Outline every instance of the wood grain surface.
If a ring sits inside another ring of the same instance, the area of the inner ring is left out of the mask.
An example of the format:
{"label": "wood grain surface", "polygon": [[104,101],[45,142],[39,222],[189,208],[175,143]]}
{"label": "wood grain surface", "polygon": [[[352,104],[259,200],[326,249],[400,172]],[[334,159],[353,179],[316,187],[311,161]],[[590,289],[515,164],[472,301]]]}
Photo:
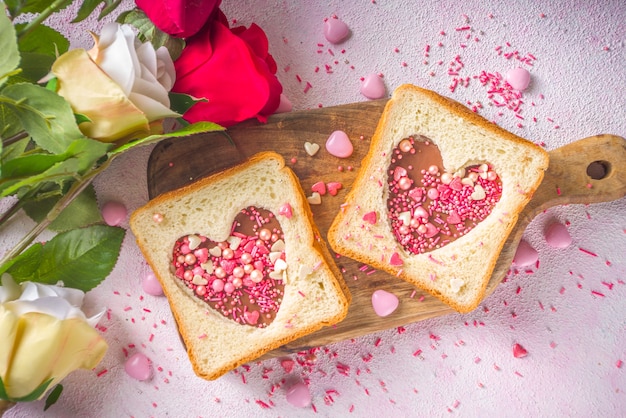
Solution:
{"label": "wood grain surface", "polygon": [[[258,152],[272,150],[283,155],[287,164],[297,175],[306,194],[311,195],[311,186],[317,182],[339,182],[344,186],[336,196],[324,195],[321,204],[312,206],[314,218],[324,238],[329,227],[355,177],[361,161],[368,151],[370,140],[387,100],[379,100],[346,105],[275,115],[265,124],[248,121],[231,128],[225,133],[213,133],[162,141],[154,148],[148,163],[148,191],[151,198],[233,165]],[[563,204],[593,203],[618,199],[626,195],[626,142],[623,138],[611,135],[598,135],[577,141],[550,152],[550,166],[541,185],[519,218],[501,253],[486,293],[490,295],[509,270],[515,251],[525,229],[535,215],[550,207]],[[352,294],[352,301],[347,318],[335,327],[328,327],[292,342],[266,355],[272,357],[303,350],[454,312],[451,308],[429,295],[391,275],[371,268],[346,257],[338,257],[336,261],[341,270]],[[354,154],[346,159],[335,158],[325,150],[324,145],[330,134],[337,129],[346,132],[354,145]],[[372,308],[371,296],[376,289],[384,289],[397,295],[401,302],[397,310],[386,318],[377,317]],[[304,149],[305,142],[316,143],[321,147],[316,156],[309,156]],[[588,173],[589,165],[598,169],[599,173]]]}

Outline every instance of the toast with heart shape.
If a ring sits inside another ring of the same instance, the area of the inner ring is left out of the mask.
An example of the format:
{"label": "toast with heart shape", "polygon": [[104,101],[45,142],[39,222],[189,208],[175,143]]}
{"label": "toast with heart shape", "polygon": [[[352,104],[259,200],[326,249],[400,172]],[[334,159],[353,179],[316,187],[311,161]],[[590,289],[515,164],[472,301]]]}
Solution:
{"label": "toast with heart shape", "polygon": [[476,308],[481,301],[501,250],[519,215],[541,182],[549,163],[548,153],[538,146],[495,125],[456,102],[434,92],[411,85],[402,85],[396,89],[384,110],[371,141],[370,148],[341,209],[329,229],[328,240],[334,251],[394,275],[433,295],[460,312],[468,312]]}
{"label": "toast with heart shape", "polygon": [[199,376],[212,381],[231,370],[299,337],[341,321],[347,313],[350,297],[347,287],[312,219],[312,214],[296,175],[285,165],[282,156],[271,152],[264,152],[235,167],[210,176],[177,190],[158,196],[131,214],[130,225],[142,252],[158,279],[168,300],[195,372]]}

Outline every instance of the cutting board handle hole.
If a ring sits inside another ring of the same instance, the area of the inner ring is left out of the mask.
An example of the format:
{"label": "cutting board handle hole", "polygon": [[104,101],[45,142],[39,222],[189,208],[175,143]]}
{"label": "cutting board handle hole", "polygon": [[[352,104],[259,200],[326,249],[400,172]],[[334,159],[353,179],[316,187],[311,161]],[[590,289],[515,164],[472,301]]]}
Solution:
{"label": "cutting board handle hole", "polygon": [[606,178],[609,174],[611,170],[611,166],[610,162],[598,160],[591,163],[587,166],[586,172],[589,177],[595,180],[600,180]]}

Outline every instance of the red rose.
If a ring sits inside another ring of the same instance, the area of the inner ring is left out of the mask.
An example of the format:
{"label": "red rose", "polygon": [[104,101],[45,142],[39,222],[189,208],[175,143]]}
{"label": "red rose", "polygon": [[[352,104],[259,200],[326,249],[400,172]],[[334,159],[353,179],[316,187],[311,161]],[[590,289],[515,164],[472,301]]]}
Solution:
{"label": "red rose", "polygon": [[144,11],[148,17],[159,29],[168,34],[176,37],[185,38],[192,36],[199,31],[208,19],[211,14],[219,5],[222,0],[135,0],[137,7]]}
{"label": "red rose", "polygon": [[185,48],[175,63],[176,81],[172,91],[186,94],[199,98],[205,98],[209,101],[197,103],[185,113],[184,117],[188,122],[210,121],[226,127],[253,117],[263,121],[278,108],[282,87],[276,76],[277,67],[273,58],[268,52],[268,40],[262,29],[254,23],[249,28],[241,27],[229,28],[226,18],[218,8],[203,28],[195,35],[187,39]]}

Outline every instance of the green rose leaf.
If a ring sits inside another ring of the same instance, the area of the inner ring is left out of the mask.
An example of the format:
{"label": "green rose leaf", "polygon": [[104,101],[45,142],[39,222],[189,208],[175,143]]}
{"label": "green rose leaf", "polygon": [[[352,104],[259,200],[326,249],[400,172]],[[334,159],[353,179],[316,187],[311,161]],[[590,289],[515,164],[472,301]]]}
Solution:
{"label": "green rose leaf", "polygon": [[31,155],[21,156],[5,162],[2,166],[2,179],[20,178],[37,174],[44,172],[52,167],[59,162],[64,161],[67,157],[63,154],[29,154]]}
{"label": "green rose leaf", "polygon": [[47,170],[41,173],[24,178],[0,179],[0,197],[4,197],[12,195],[18,192],[25,194],[27,190],[33,189],[46,182],[51,182],[60,186],[70,180],[74,180],[81,164],[77,158],[71,158],[55,164]]}
{"label": "green rose leaf", "polygon": [[[14,158],[17,158],[23,154],[30,142],[30,137],[25,137],[6,146],[2,150],[2,160],[3,164],[8,161]],[[2,171],[0,169],[0,174]]]}
{"label": "green rose leaf", "polygon": [[76,139],[71,143],[66,152],[66,155],[76,157],[79,162],[79,172],[83,173],[92,168],[97,161],[106,155],[107,151],[115,145],[110,143],[103,143],[87,137],[82,137],[77,139]]}
{"label": "green rose leaf", "polygon": [[141,9],[134,9],[123,13],[118,17],[117,22],[129,24],[135,27],[139,33],[139,38],[143,41],[148,41],[154,46],[155,50],[162,46],[166,47],[171,56],[174,61],[180,56],[185,45],[185,41],[183,39],[172,37],[159,29],[153,23]]}
{"label": "green rose leaf", "polygon": [[[50,6],[51,0],[3,0],[6,4],[9,11],[10,15],[14,17],[20,14],[27,13],[40,13],[46,10]],[[65,8],[75,0],[67,0],[58,2],[55,9],[56,11],[61,10]]]}
{"label": "green rose leaf", "polygon": [[10,77],[9,82],[11,84],[24,83],[37,83],[49,73],[52,64],[55,60],[56,57],[34,52],[21,52],[21,62],[20,67],[22,71]]}
{"label": "green rose leaf", "polygon": [[[4,197],[17,192],[21,187],[30,190],[44,183],[51,182],[61,185],[70,180],[76,179],[93,167],[98,160],[105,156],[107,151],[111,148],[111,144],[103,143],[87,138],[80,138],[73,141],[65,152],[60,154],[36,153],[18,156],[3,163],[0,178],[0,196]],[[26,190],[22,190],[23,195]]]}
{"label": "green rose leaf", "polygon": [[[70,43],[63,35],[54,29],[44,25],[37,25],[26,34],[20,38],[18,44],[20,52],[27,52],[38,53],[50,56],[56,58],[56,56],[64,53],[69,50]],[[26,24],[15,25],[18,33]]]}
{"label": "green rose leaf", "polygon": [[84,0],[81,5],[78,12],[76,18],[70,23],[76,23],[81,21],[87,18],[100,4],[104,3],[104,7],[102,9],[97,19],[100,20],[104,17],[109,14],[117,8],[121,2],[121,0]]}
{"label": "green rose leaf", "polygon": [[45,402],[44,411],[48,409],[57,402],[63,390],[63,386],[61,384],[57,384],[47,397]]}
{"label": "green rose leaf", "polygon": [[16,261],[8,271],[17,282],[30,281],[51,284],[55,284],[59,281],[63,282],[65,286],[87,291],[91,290],[109,275],[116,263],[125,233],[125,229],[103,225],[95,225],[86,228],[70,230],[57,235],[41,247],[41,251],[38,257],[39,263],[36,269],[30,274],[21,274],[22,270],[18,266],[24,262],[34,262],[27,259],[35,255],[27,251],[16,257]]}
{"label": "green rose leaf", "polygon": [[[97,202],[96,194],[92,185],[90,185],[71,202],[47,228],[53,231],[62,232],[104,222],[103,221]],[[48,214],[54,205],[61,198],[61,194],[41,200],[35,200],[27,202],[23,208],[28,216],[36,222],[41,222]]]}
{"label": "green rose leaf", "polygon": [[218,131],[224,131],[225,128],[217,124],[210,122],[198,122],[186,126],[174,132],[156,135],[151,135],[141,139],[131,142],[119,147],[112,151],[113,155],[119,154],[126,151],[131,148],[155,143],[163,139],[168,138],[185,137],[194,134]]}
{"label": "green rose leaf", "polygon": [[192,96],[186,94],[169,92],[170,108],[176,112],[182,115],[194,105],[199,102],[208,102],[208,100],[203,98],[202,99],[198,99]]}
{"label": "green rose leaf", "polygon": [[2,58],[0,61],[0,87],[6,82],[8,74],[18,67],[20,60],[15,29],[12,23],[9,19],[6,13],[0,13],[0,51],[2,51]]}
{"label": "green rose leaf", "polygon": [[11,110],[4,106],[0,105],[0,138],[3,142],[12,137],[18,134],[23,131],[23,129],[19,120]]}
{"label": "green rose leaf", "polygon": [[72,141],[83,136],[76,124],[73,112],[70,106],[61,96],[43,87],[27,83],[20,83],[5,87],[2,92],[4,97],[0,96],[0,105],[5,106],[11,110],[20,121],[23,127],[31,136],[38,146],[49,152],[59,154],[65,152]]}
{"label": "green rose leaf", "polygon": [[2,266],[0,273],[9,272],[17,283],[21,282],[17,277],[29,277],[33,275],[39,266],[41,254],[43,246],[41,243],[35,243],[23,251],[20,255],[9,262]]}

